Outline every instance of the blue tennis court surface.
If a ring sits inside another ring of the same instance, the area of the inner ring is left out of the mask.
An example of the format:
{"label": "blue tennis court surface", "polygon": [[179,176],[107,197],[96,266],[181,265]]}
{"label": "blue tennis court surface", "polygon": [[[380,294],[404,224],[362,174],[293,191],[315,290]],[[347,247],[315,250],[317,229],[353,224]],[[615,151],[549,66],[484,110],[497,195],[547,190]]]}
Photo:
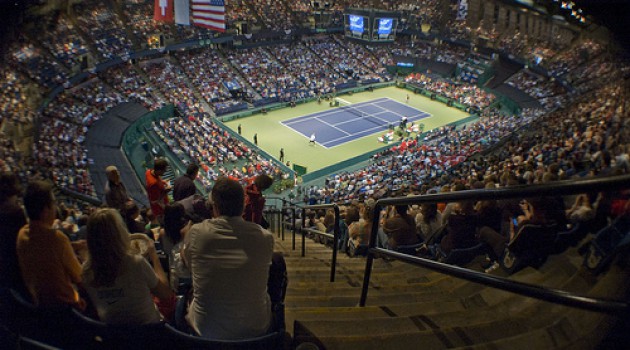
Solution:
{"label": "blue tennis court surface", "polygon": [[390,124],[397,126],[405,115],[410,123],[430,116],[430,114],[388,98],[380,98],[372,100],[343,107],[333,107],[329,110],[315,113],[283,121],[282,124],[294,130],[308,138],[315,133],[317,143],[328,148],[337,146],[356,139],[382,131],[387,131]]}

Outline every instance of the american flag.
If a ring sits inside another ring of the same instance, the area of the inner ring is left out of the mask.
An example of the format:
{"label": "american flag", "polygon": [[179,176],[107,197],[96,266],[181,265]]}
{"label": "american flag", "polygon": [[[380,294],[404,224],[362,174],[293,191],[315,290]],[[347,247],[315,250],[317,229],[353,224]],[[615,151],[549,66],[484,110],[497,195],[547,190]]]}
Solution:
{"label": "american flag", "polygon": [[192,16],[194,25],[204,27],[218,31],[224,32],[226,28],[225,23],[225,0],[192,0]]}

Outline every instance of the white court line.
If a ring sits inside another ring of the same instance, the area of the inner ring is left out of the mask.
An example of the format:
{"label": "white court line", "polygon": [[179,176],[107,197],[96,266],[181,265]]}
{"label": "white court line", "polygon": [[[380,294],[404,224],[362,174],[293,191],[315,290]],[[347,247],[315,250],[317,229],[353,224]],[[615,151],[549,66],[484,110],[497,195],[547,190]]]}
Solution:
{"label": "white court line", "polygon": [[[329,144],[340,140],[347,139],[358,134],[373,131],[364,136],[358,137],[356,139],[368,136],[376,131],[383,130],[384,125],[379,125],[381,126],[377,126],[359,131],[359,132],[327,141],[322,145],[327,148],[331,148],[339,146],[343,144],[343,143],[331,147],[325,146]],[[423,114],[430,116],[430,114],[426,112],[420,111],[421,113],[409,118],[421,117],[417,120],[424,118],[422,115]],[[355,121],[364,118],[356,118],[351,121]],[[387,113],[387,111],[383,111],[382,113]],[[350,122],[350,121],[346,121],[345,123]],[[338,125],[340,124],[335,124]]]}
{"label": "white court line", "polygon": [[[289,125],[296,123],[307,121],[315,118],[328,116],[334,114],[340,113],[341,107],[335,107],[335,109],[330,110],[326,111],[318,112],[313,113],[310,115],[299,117],[294,118],[294,120],[290,120],[286,122],[281,122],[282,124]],[[392,100],[386,97],[385,97],[365,102],[356,103],[361,106],[375,106],[384,109],[374,103],[383,102],[379,100]]]}
{"label": "white court line", "polygon": [[[352,137],[360,133],[367,132],[371,132],[362,137],[368,136],[373,133],[379,130],[380,128],[382,131],[382,126],[377,126],[372,128],[364,129],[358,133],[350,134],[351,135],[341,137],[331,140],[325,142],[324,145],[326,145],[330,143],[345,139]],[[340,145],[342,144],[337,144],[339,145],[332,146],[335,147]],[[325,146],[327,148],[331,148],[333,147],[329,147]]]}
{"label": "white court line", "polygon": [[[380,125],[370,128],[364,129],[355,133],[350,133],[337,127],[337,126],[365,119],[364,117],[359,117],[351,119],[347,119],[335,124],[331,124],[319,118],[340,113],[344,114],[342,107],[337,107],[334,109],[326,111],[313,113],[313,115],[307,118],[303,118],[287,122],[280,123],[294,132],[307,138],[309,137],[289,125],[301,122],[307,122],[314,119],[339,131],[347,135],[327,141],[324,143],[315,142],[328,149],[328,144],[341,140],[351,138],[357,134],[369,132],[373,133],[382,129],[387,125]],[[381,111],[376,113],[364,113],[369,117],[373,117],[387,124],[395,123],[397,121],[390,121],[379,118],[378,115],[390,113],[401,117],[404,115],[379,105],[379,103],[390,101],[399,104],[403,104],[388,97],[383,97],[374,100],[357,103],[359,107],[370,106],[381,109]],[[408,118],[411,119],[421,119],[432,116],[430,113],[418,109],[414,107],[408,107],[420,112]],[[356,110],[361,111],[356,107],[350,107]],[[332,147],[334,147],[344,144],[342,143]],[[345,101],[344,99],[336,98]],[[348,112],[348,114],[355,114]],[[366,136],[361,136],[361,138]]]}
{"label": "white court line", "polygon": [[353,135],[337,127],[336,126],[326,122],[322,120],[317,117],[312,118],[314,119],[329,126],[342,132],[347,135]]}

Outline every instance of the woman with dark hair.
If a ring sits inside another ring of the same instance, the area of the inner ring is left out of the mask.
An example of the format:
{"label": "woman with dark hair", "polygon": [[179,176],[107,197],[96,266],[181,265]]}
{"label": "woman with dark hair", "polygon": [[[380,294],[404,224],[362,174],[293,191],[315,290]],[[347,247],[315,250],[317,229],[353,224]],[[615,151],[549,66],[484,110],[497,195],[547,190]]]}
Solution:
{"label": "woman with dark hair", "polygon": [[160,322],[161,318],[160,313],[152,299],[152,294],[159,299],[159,303],[172,303],[174,296],[168,285],[166,275],[162,268],[154,246],[148,238],[143,241],[146,245],[146,254],[151,262],[151,266],[142,255],[134,254],[131,249],[130,237],[122,218],[116,209],[99,209],[89,217],[87,225],[87,243],[89,255],[86,263],[83,268],[83,285],[89,296],[101,321],[112,324],[146,324]]}
{"label": "woman with dark hair", "polygon": [[367,251],[367,244],[368,246],[373,223],[373,207],[366,204],[360,207],[360,215],[361,219],[349,226],[349,237],[350,235],[349,245],[350,255],[364,255]]}
{"label": "woman with dark hair", "polygon": [[384,221],[383,230],[387,235],[388,239],[387,244],[388,249],[395,249],[399,246],[410,245],[421,243],[416,233],[416,226],[414,218],[408,214],[408,205],[397,205],[395,208],[395,214]]}
{"label": "woman with dark hair", "polygon": [[21,194],[21,188],[17,175],[10,173],[0,173],[0,224],[0,264],[0,287],[12,288],[18,291],[23,295],[27,295],[26,290],[21,276],[16,253],[16,243],[19,230],[27,223],[24,211],[18,203],[18,198]]}
{"label": "woman with dark hair", "polygon": [[429,240],[432,236],[438,232],[442,226],[442,214],[439,212],[437,203],[421,203],[421,210],[416,217],[416,230],[418,234],[425,242]]}
{"label": "woman with dark hair", "polygon": [[181,203],[177,202],[167,206],[165,210],[163,233],[161,239],[163,249],[168,255],[169,259],[170,281],[170,285],[172,289],[177,291],[182,283],[190,282],[191,274],[190,270],[185,264],[182,258],[181,251],[183,247],[184,238],[191,226],[192,221],[187,218],[184,206]]}
{"label": "woman with dark hair", "polygon": [[128,201],[130,202],[125,203],[123,212],[121,213],[124,217],[127,229],[131,233],[145,233],[145,224],[137,220],[141,218],[140,213],[140,209],[136,203],[132,201]]}

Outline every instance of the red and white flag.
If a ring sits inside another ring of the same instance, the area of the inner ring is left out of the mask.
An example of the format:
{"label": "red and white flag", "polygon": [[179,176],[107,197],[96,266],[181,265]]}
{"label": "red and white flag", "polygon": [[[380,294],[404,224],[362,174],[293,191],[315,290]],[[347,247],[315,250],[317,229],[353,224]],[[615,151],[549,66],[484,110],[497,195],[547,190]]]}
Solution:
{"label": "red and white flag", "polygon": [[154,20],[159,21],[172,22],[174,21],[173,4],[173,0],[155,0],[154,15]]}
{"label": "red and white flag", "polygon": [[192,16],[194,25],[207,28],[221,32],[225,32],[226,27],[225,24],[225,0],[192,0]]}

